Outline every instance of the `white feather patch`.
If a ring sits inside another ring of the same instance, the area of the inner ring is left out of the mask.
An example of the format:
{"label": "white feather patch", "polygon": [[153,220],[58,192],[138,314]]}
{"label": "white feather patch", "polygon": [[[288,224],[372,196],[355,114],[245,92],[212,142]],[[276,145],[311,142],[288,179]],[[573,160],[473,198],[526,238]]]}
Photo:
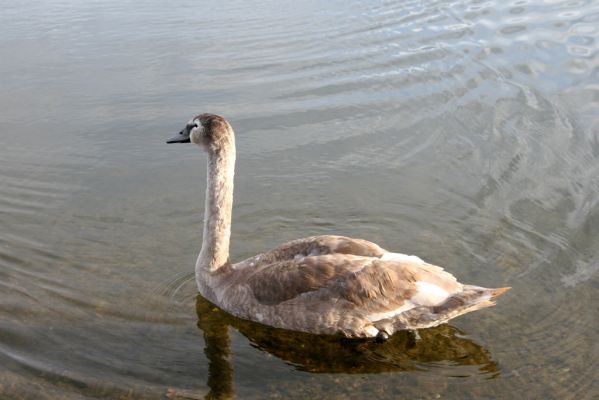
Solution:
{"label": "white feather patch", "polygon": [[370,326],[366,328],[366,330],[367,334],[371,337],[376,337],[379,332],[379,330],[373,326]]}
{"label": "white feather patch", "polygon": [[408,255],[400,253],[399,253],[388,252],[383,254],[380,258],[383,261],[395,261],[404,262],[409,261],[407,262],[425,263],[423,260],[416,256],[412,255]]}
{"label": "white feather patch", "polygon": [[421,281],[416,282],[417,292],[412,296],[410,300],[414,303],[421,306],[436,306],[442,303],[449,297],[449,293],[445,290],[437,285]]}

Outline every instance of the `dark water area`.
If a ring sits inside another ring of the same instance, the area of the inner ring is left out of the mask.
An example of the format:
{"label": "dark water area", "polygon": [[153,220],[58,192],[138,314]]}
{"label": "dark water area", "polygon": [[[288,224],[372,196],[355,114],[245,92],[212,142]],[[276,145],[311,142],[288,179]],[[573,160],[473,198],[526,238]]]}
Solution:
{"label": "dark water area", "polygon": [[[249,398],[510,399],[514,398],[593,399],[599,397],[599,295],[599,1],[212,2],[104,1],[8,1],[0,13],[0,399],[50,399],[115,398],[130,399]],[[206,157],[194,146],[167,146],[163,141],[201,111],[217,113],[229,118],[238,137],[231,259],[239,261],[289,240],[319,234],[337,234],[368,239],[392,251],[414,254],[453,273],[460,281],[493,287],[512,286],[496,307],[469,314],[434,329],[398,333],[382,345],[286,332],[235,319],[198,297],[192,270],[201,244]]]}

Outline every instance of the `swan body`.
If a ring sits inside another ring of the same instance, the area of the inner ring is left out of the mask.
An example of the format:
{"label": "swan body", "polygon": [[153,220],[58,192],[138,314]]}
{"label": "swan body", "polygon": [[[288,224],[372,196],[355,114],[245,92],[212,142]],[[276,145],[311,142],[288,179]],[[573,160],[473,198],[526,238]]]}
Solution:
{"label": "swan body", "polygon": [[208,168],[204,227],[202,247],[196,265],[196,279],[200,294],[213,303],[236,317],[256,321],[273,327],[318,334],[338,334],[354,338],[384,338],[398,330],[433,327],[464,313],[495,305],[495,298],[510,288],[491,289],[459,283],[453,275],[414,256],[390,252],[369,241],[333,235],[316,236],[295,240],[243,261],[233,264],[229,261],[229,250],[235,156],[235,143],[233,129],[224,118],[211,114],[201,114],[187,123],[184,129],[167,143],[196,143],[208,152]]}

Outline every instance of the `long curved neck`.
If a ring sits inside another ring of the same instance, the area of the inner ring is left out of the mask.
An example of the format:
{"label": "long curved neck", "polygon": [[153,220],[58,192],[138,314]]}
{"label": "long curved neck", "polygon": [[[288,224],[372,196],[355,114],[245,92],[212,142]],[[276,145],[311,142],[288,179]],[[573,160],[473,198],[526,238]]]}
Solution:
{"label": "long curved neck", "polygon": [[196,272],[204,271],[215,272],[229,263],[229,251],[231,228],[231,221],[233,198],[233,186],[235,161],[236,155],[234,137],[232,133],[228,145],[215,150],[211,149],[208,154],[207,183],[205,205],[205,215],[202,247],[196,265]]}

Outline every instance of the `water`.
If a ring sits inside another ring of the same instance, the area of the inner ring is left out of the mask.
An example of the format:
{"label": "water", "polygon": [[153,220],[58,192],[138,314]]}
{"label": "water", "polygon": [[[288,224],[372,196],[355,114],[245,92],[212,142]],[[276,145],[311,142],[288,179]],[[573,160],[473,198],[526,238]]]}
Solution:
{"label": "water", "polygon": [[[194,398],[311,398],[510,399],[520,392],[529,398],[588,399],[599,397],[597,312],[599,277],[599,2],[587,1],[228,2],[90,1],[8,1],[3,2],[0,22],[0,397],[35,399],[121,398],[125,399]],[[192,270],[200,246],[205,168],[205,156],[192,145],[166,146],[164,140],[200,111],[225,115],[237,131],[238,157],[231,256],[238,261],[293,238],[330,233],[367,238],[388,249],[410,253],[446,267],[462,281],[487,286],[513,286],[496,307],[458,318],[449,324],[417,333],[399,333],[384,345],[348,342],[276,331],[233,319],[197,297]]]}

